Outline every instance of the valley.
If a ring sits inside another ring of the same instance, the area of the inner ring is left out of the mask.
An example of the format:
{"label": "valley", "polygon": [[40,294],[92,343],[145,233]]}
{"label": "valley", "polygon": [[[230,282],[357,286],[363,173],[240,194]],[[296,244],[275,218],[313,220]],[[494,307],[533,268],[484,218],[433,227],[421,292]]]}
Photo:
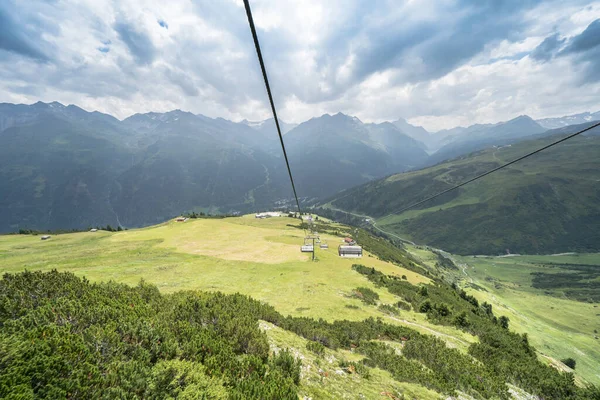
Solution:
{"label": "valley", "polygon": [[[449,273],[470,293],[482,301],[487,301],[510,318],[511,326],[518,332],[527,334],[540,353],[540,357],[547,358],[564,370],[571,370],[557,361],[570,357],[577,359],[576,375],[587,381],[597,383],[600,379],[597,362],[600,358],[599,336],[600,326],[600,302],[591,298],[579,301],[575,298],[565,296],[562,292],[554,293],[532,286],[534,274],[544,271],[550,273],[560,272],[551,265],[561,264],[566,265],[584,264],[597,271],[600,271],[600,253],[592,254],[572,254],[568,255],[492,257],[488,256],[451,256],[460,269]],[[423,246],[408,246],[409,251],[424,262],[434,267],[437,258]]]}
{"label": "valley", "polygon": [[0,2],[0,400],[600,400],[600,1],[594,1],[285,1],[90,1],[4,0]]}

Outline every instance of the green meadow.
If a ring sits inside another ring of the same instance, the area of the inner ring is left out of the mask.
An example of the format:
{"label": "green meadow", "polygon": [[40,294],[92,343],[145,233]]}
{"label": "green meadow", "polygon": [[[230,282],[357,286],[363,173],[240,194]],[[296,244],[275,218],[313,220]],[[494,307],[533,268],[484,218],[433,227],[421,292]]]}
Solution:
{"label": "green meadow", "polygon": [[[452,326],[436,325],[427,320],[426,314],[403,310],[396,316],[385,314],[375,305],[367,305],[355,297],[354,290],[359,287],[369,288],[379,294],[379,304],[393,304],[399,299],[384,288],[379,288],[350,267],[357,262],[387,274],[402,277],[414,285],[431,282],[429,278],[412,271],[382,260],[366,251],[362,259],[343,259],[337,256],[337,247],[352,230],[346,226],[321,220],[336,235],[321,233],[321,240],[329,245],[329,249],[316,248],[316,260],[312,262],[310,254],[299,252],[305,237],[296,220],[286,217],[265,219],[244,216],[224,219],[194,219],[183,222],[171,221],[147,228],[116,232],[85,232],[53,235],[47,242],[34,235],[0,235],[0,269],[2,273],[39,270],[69,271],[93,281],[112,281],[134,285],[142,280],[154,284],[165,294],[185,290],[219,291],[226,293],[242,293],[274,306],[279,313],[328,320],[363,320],[372,316],[396,325],[402,325],[444,340],[446,344],[466,354],[468,348],[477,338]],[[452,257],[460,268],[452,273],[461,278],[461,285],[480,300],[491,302],[497,314],[509,316],[511,329],[528,334],[542,359],[561,369],[568,369],[559,360],[569,356],[577,360],[575,375],[580,383],[600,383],[599,368],[600,353],[594,331],[600,329],[600,311],[598,304],[562,298],[559,292],[531,287],[534,272],[548,272],[545,263],[598,265],[600,255],[567,255],[542,257]],[[316,357],[306,349],[306,339],[266,323],[263,327],[273,348],[291,348],[303,361],[303,395],[315,398],[352,398],[359,392],[367,398],[379,397],[383,393],[403,393],[410,398],[439,398],[439,394],[414,384],[400,383],[391,379],[388,372],[373,367],[368,380],[344,370],[344,362],[360,360],[361,356],[346,350],[326,350],[326,357]],[[425,247],[408,246],[414,257],[434,269],[438,257]]]}
{"label": "green meadow", "polygon": [[[540,353],[540,357],[560,369],[572,371],[559,361],[568,357],[574,358],[577,363],[574,373],[581,382],[600,383],[600,323],[600,302],[575,300],[580,282],[572,270],[574,289],[566,286],[559,289],[537,288],[532,286],[535,274],[564,274],[567,267],[574,265],[587,265],[600,272],[600,254],[566,254],[565,255],[539,256],[486,257],[482,256],[452,256],[460,269],[455,274],[469,293],[477,297],[479,301],[486,301],[492,304],[496,313],[510,317],[510,328],[520,333],[527,333],[532,343]],[[418,248],[410,246],[411,252],[428,264],[435,265],[435,255],[422,247]],[[565,292],[571,294],[570,299]]]}

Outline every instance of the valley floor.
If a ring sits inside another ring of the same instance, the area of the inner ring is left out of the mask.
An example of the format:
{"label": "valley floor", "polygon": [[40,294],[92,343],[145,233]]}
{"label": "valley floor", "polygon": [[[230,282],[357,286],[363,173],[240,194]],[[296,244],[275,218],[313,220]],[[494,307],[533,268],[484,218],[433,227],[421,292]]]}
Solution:
{"label": "valley floor", "polygon": [[[527,333],[532,343],[538,351],[542,359],[562,370],[574,372],[580,383],[587,382],[600,385],[600,313],[600,303],[591,301],[577,301],[566,297],[560,290],[538,289],[532,287],[533,273],[557,273],[552,265],[587,265],[600,269],[600,254],[572,254],[563,255],[494,257],[488,256],[452,256],[460,270],[454,272],[468,292],[480,300],[490,302],[496,311],[509,317],[511,328],[520,333]],[[429,265],[434,267],[437,257],[423,246],[408,246],[411,252]],[[572,370],[558,360],[573,357],[577,361],[576,369]]]}

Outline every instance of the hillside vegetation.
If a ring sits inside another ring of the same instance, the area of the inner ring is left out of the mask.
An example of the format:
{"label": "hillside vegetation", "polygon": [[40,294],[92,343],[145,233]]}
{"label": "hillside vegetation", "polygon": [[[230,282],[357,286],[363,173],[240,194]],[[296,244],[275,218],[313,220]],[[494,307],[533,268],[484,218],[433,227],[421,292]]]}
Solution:
{"label": "hillside vegetation", "polygon": [[[353,398],[358,392],[367,398],[377,398],[384,392],[397,397],[435,398],[463,394],[479,398],[508,398],[515,386],[546,398],[591,398],[597,389],[577,387],[572,373],[561,373],[539,358],[525,335],[510,332],[510,320],[455,286],[451,287],[437,278],[439,272],[406,251],[361,230],[321,220],[317,223],[323,241],[330,243],[330,250],[318,250],[316,263],[298,249],[304,235],[297,219],[284,217],[265,220],[245,217],[171,222],[145,229],[120,232],[91,232],[57,235],[44,242],[34,235],[0,236],[0,255],[5,275],[0,285],[0,397],[12,393],[43,398],[94,398],[109,392],[115,396],[161,398],[177,395],[193,399],[211,392],[213,398],[297,398],[298,394],[315,398]],[[337,258],[334,246],[346,235],[353,235],[369,249],[361,261]]]}
{"label": "hillside vegetation", "polygon": [[396,211],[520,156],[547,143],[549,139],[541,139],[510,146],[493,148],[418,171],[395,175],[342,192],[331,201],[327,206],[376,218],[378,225],[387,231],[458,254],[555,253],[570,251],[596,251],[600,249],[600,159],[600,137],[592,135],[576,138],[438,198],[415,209],[397,215]]}

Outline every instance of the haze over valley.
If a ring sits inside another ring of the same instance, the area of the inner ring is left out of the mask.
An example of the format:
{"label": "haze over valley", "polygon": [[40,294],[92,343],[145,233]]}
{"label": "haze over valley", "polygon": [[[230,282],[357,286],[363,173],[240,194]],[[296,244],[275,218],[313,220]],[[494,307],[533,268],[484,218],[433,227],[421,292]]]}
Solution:
{"label": "haze over valley", "polygon": [[[11,232],[26,229],[77,229],[106,224],[131,228],[157,223],[185,212],[242,213],[291,204],[291,192],[272,119],[257,123],[245,121],[238,123],[219,118],[215,119],[179,110],[163,113],[136,114],[122,120],[103,113],[86,111],[74,105],[40,102],[30,105],[0,104],[0,187],[3,191],[0,231]],[[298,190],[307,202],[324,200],[336,193],[391,174],[418,169],[493,146],[504,146],[521,141],[556,134],[525,115],[506,122],[451,129],[432,133],[401,120],[381,123],[364,123],[357,118],[339,113],[334,115],[327,114],[298,124],[282,123]],[[592,122],[598,113],[584,115]],[[552,122],[560,121],[572,121],[570,116]]]}

